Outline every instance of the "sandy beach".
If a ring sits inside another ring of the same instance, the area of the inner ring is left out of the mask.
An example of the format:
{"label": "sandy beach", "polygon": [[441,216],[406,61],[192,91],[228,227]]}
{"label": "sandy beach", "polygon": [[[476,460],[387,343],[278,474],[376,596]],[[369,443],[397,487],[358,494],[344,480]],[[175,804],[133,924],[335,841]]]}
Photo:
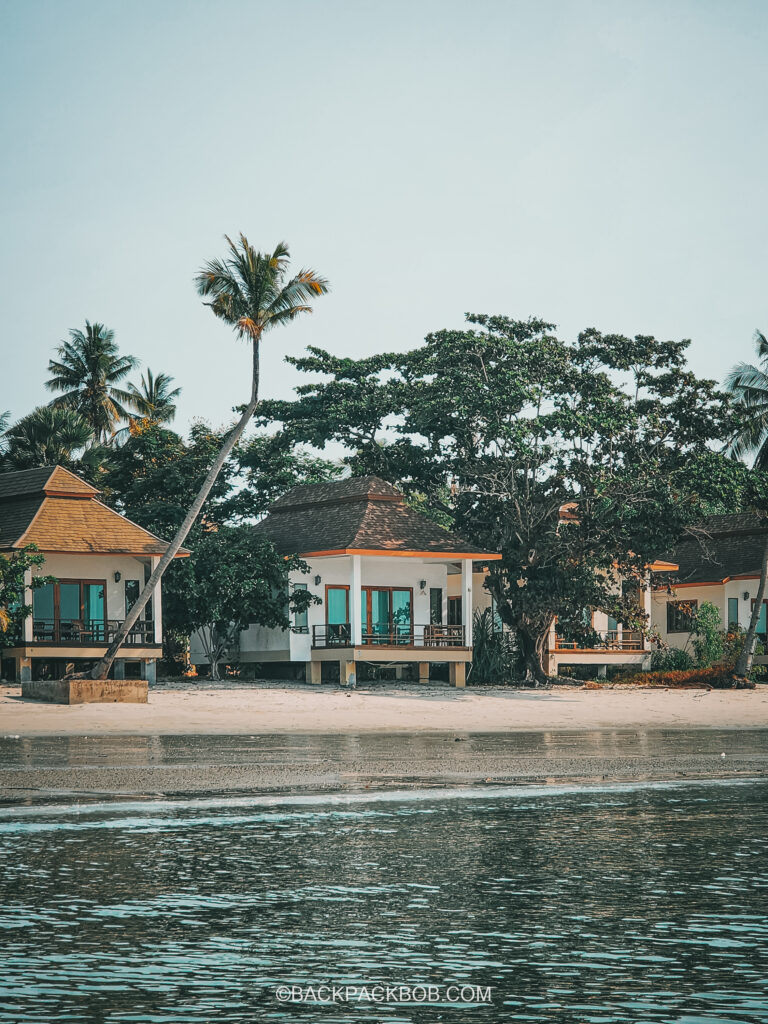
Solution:
{"label": "sandy beach", "polygon": [[0,691],[0,736],[165,735],[216,734],[239,735],[315,733],[370,733],[452,731],[471,733],[554,730],[651,729],[768,729],[768,686],[762,685],[751,691],[625,689],[561,687],[541,691],[497,688],[453,689],[439,686],[383,685],[350,691],[335,687],[264,683],[247,686],[226,684],[152,688],[147,705],[116,704],[54,705],[22,700],[18,687],[3,687]]}

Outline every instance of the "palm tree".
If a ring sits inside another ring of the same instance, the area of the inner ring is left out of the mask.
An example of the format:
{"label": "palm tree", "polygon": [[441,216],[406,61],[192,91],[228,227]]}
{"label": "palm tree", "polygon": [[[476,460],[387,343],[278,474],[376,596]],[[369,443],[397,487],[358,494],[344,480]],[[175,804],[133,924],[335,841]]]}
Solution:
{"label": "palm tree", "polygon": [[328,292],[328,282],[311,270],[305,269],[288,278],[289,252],[286,243],[279,243],[272,254],[257,252],[241,232],[237,243],[227,236],[228,253],[224,259],[208,261],[195,277],[198,294],[211,300],[206,303],[215,315],[233,328],[237,336],[252,346],[252,374],[250,398],[238,421],[226,438],[219,453],[177,533],[160,559],[139,597],[130,610],[107,651],[90,673],[91,678],[105,679],[117,653],[169,565],[185,540],[203,505],[222,467],[255,411],[258,403],[260,371],[260,344],[263,335],[273,328],[291,322],[301,314],[312,312],[311,300]]}
{"label": "palm tree", "polygon": [[[743,458],[755,452],[753,468],[762,471],[768,469],[768,338],[757,329],[754,335],[759,365],[740,363],[726,377],[725,386],[735,397],[737,410],[743,414],[739,427],[728,445],[728,451],[734,458]],[[757,636],[757,626],[768,583],[768,534],[766,534],[758,589],[744,643],[734,670],[736,678],[747,678],[752,668]]]}
{"label": "palm tree", "polygon": [[102,443],[113,433],[117,424],[129,416],[126,406],[132,406],[134,399],[132,393],[117,386],[138,364],[136,357],[120,355],[114,339],[114,332],[103,325],[86,321],[85,331],[70,330],[70,340],[61,343],[57,349],[58,360],[50,360],[48,369],[53,376],[45,383],[48,390],[63,392],[49,404],[55,407],[76,409],[88,423],[97,441]]}
{"label": "palm tree", "polygon": [[8,429],[3,436],[6,449],[5,462],[11,469],[22,469],[53,465],[73,466],[77,452],[83,453],[93,438],[90,426],[80,414],[71,409],[40,406],[22,418]]}
{"label": "palm tree", "polygon": [[10,411],[0,413],[0,466],[2,466],[4,460],[4,456],[7,448],[7,441],[5,435],[10,419]]}
{"label": "palm tree", "polygon": [[760,365],[740,363],[725,378],[725,387],[735,397],[737,410],[744,413],[738,431],[729,442],[728,453],[737,458],[743,458],[755,452],[754,468],[763,470],[768,468],[768,339],[759,330],[755,332],[756,349]]}
{"label": "palm tree", "polygon": [[132,383],[128,383],[127,390],[131,396],[131,402],[133,409],[143,420],[156,424],[169,422],[174,419],[176,411],[175,401],[181,393],[181,387],[171,388],[175,378],[162,372],[155,377],[148,367],[146,377],[142,374],[140,388]]}

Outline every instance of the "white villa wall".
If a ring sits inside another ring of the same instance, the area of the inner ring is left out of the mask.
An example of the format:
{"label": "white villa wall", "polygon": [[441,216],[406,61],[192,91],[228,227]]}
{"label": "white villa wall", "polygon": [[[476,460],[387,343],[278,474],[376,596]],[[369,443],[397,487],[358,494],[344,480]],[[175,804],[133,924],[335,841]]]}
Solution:
{"label": "white villa wall", "polygon": [[[653,594],[652,607],[652,621],[662,639],[670,646],[683,649],[690,646],[691,633],[667,633],[667,603],[677,601],[698,601],[698,608],[705,602],[712,603],[719,609],[723,628],[728,625],[728,600],[735,597],[738,601],[738,624],[744,631],[748,627],[752,609],[752,600],[756,597],[759,580],[755,578],[730,580],[724,584],[715,584],[707,586],[673,588],[674,594],[670,595],[664,590],[657,591]],[[748,596],[747,601],[742,597],[746,592]]]}
{"label": "white villa wall", "polygon": [[[111,619],[125,619],[125,579],[138,579],[143,588],[145,560],[125,555],[46,554],[44,565],[33,570],[33,576],[50,575],[60,579],[82,580],[86,579],[104,580],[106,584],[107,617]],[[155,643],[162,643],[162,630],[160,614],[161,600],[161,584],[158,584],[153,603],[155,614]],[[115,582],[114,575],[118,571],[121,575],[120,582]],[[27,621],[30,631],[32,627],[31,616]]]}
{"label": "white villa wall", "polygon": [[[342,585],[352,586],[352,556],[321,556],[303,559],[309,567],[308,573],[293,572],[290,576],[290,584],[304,583],[310,593],[320,598],[320,604],[311,605],[308,610],[309,633],[297,633],[291,630],[271,629],[254,625],[240,634],[240,658],[241,662],[288,661],[307,662],[311,660],[313,626],[324,625],[326,620],[326,586]],[[430,588],[441,588],[443,593],[443,622],[447,622],[447,601],[450,586],[446,562],[430,562],[411,557],[361,556],[361,586],[410,587],[413,591],[413,622],[417,625],[430,624]],[[198,638],[194,635],[191,639],[191,660],[199,665],[206,660]],[[461,574],[455,576],[457,592],[461,586]],[[482,576],[475,573],[475,585],[479,577],[482,583]],[[320,584],[315,584],[315,576],[320,576]],[[422,590],[418,583],[425,580],[425,586]]]}

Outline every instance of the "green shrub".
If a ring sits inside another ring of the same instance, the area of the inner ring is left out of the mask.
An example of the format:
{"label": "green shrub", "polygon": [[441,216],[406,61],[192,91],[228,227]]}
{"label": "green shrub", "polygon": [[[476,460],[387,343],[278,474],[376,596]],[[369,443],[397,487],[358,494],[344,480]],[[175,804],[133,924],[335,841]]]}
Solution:
{"label": "green shrub", "polygon": [[671,647],[666,649],[656,650],[652,653],[651,660],[651,672],[658,672],[682,670],[686,670],[694,667],[694,661],[690,653],[685,650],[678,648]]}
{"label": "green shrub", "polygon": [[722,660],[724,653],[724,641],[725,633],[722,628],[720,610],[712,602],[703,602],[694,616],[691,630],[692,642],[696,659],[696,664],[701,667],[707,667]]}
{"label": "green shrub", "polygon": [[512,636],[495,628],[494,619],[490,608],[473,614],[473,656],[468,681],[472,684],[506,684],[514,682],[519,673],[517,650]]}

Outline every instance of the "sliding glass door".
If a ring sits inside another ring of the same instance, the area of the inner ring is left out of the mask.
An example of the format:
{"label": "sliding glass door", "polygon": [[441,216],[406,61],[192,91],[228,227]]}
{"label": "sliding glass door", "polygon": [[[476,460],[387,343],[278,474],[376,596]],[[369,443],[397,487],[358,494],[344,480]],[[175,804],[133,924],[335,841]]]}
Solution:
{"label": "sliding glass door", "polygon": [[364,587],[362,591],[361,612],[363,643],[374,644],[408,644],[412,642],[413,625],[412,620],[412,590],[408,588],[386,588]]}

